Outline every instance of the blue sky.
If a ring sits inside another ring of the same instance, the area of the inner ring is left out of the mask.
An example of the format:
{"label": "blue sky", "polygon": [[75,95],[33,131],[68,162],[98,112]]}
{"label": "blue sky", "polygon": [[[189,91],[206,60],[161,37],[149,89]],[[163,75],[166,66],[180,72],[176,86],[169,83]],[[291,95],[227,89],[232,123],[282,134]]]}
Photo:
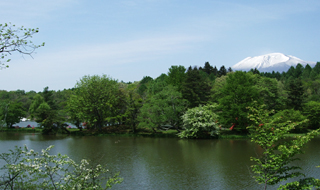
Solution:
{"label": "blue sky", "polygon": [[85,75],[100,75],[105,74],[120,81],[139,81],[145,76],[157,77],[162,73],[167,73],[171,65],[196,66],[203,66],[206,61],[219,69],[222,65],[229,67],[247,57],[277,52],[295,56],[306,61],[320,61],[320,0],[273,0],[265,1],[243,0],[200,0],[196,1],[186,0],[86,0],[57,0],[53,1],[33,0],[11,0],[9,1],[0,1],[1,12],[0,13],[1,23],[10,22],[19,26],[24,26],[30,28],[39,28],[40,32],[33,37],[32,41],[37,44],[46,43],[44,47],[38,48],[32,57],[15,54],[11,56],[10,68],[0,71],[1,89],[8,90],[42,91],[44,87],[55,90],[61,90],[74,87],[77,81]]}

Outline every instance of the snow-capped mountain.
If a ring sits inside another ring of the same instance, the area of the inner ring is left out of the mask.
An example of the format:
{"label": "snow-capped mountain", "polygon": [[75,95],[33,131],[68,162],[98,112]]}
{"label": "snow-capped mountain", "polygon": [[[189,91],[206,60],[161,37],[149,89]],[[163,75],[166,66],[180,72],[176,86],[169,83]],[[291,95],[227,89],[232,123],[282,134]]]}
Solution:
{"label": "snow-capped mountain", "polygon": [[273,53],[269,54],[252,57],[248,57],[234,65],[232,68],[233,70],[237,70],[250,71],[248,70],[257,68],[260,72],[267,72],[278,71],[280,72],[285,71],[285,72],[292,66],[296,67],[295,66],[299,63],[305,66],[308,64],[312,67],[314,67],[316,63],[317,62],[304,61],[296,57],[289,55],[285,55],[281,53]]}

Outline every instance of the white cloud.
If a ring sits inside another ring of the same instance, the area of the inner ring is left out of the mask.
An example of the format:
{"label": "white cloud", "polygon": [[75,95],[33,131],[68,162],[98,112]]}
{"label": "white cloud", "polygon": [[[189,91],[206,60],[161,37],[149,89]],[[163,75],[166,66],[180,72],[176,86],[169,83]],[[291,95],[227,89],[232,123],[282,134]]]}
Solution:
{"label": "white cloud", "polygon": [[[90,45],[83,45],[79,47],[68,47],[61,50],[48,53],[44,53],[39,49],[37,54],[33,58],[27,57],[23,59],[19,56],[15,56],[10,64],[10,68],[5,70],[1,71],[0,79],[10,81],[2,86],[3,89],[9,89],[13,90],[20,89],[40,91],[43,87],[48,86],[52,89],[68,88],[73,87],[76,81],[84,75],[101,74],[104,72],[111,72],[110,68],[122,68],[118,65],[138,64],[146,61],[152,64],[153,60],[183,51],[190,50],[193,48],[192,44],[201,41],[201,38],[189,36],[166,36],[162,37],[158,37],[139,39],[129,41],[110,44]],[[116,72],[121,73],[118,69]]]}

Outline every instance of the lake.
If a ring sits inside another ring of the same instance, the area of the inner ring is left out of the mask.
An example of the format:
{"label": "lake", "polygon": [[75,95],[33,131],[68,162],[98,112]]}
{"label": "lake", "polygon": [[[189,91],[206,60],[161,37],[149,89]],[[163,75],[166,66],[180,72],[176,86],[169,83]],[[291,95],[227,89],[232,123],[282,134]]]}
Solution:
{"label": "lake", "polygon": [[[198,140],[171,138],[122,137],[112,136],[47,136],[38,134],[14,133],[12,132],[8,133],[2,132],[0,135],[0,153],[6,152],[10,149],[14,149],[14,146],[22,146],[25,144],[30,148],[39,151],[46,148],[50,145],[55,145],[50,154],[60,153],[65,154],[76,161],[80,161],[83,157],[95,163],[107,164],[110,171],[114,173],[120,171],[120,176],[125,180],[120,184],[115,185],[112,189],[220,189],[218,190],[227,189],[262,189],[262,186],[257,185],[252,177],[250,157],[262,152],[256,145],[245,139],[235,140],[220,139],[208,140]],[[300,156],[301,161],[297,162],[307,176],[320,178],[320,168],[316,168],[320,163],[320,137],[308,143],[305,148],[306,154]],[[276,189],[278,186],[267,189]]]}

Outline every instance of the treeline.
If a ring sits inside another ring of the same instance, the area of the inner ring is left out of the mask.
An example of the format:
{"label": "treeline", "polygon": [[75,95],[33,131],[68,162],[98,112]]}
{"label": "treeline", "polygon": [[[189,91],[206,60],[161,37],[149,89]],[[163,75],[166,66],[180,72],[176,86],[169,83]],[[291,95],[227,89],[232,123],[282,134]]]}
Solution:
{"label": "treeline", "polygon": [[180,132],[180,137],[201,137],[208,134],[215,136],[229,128],[239,133],[248,133],[247,128],[251,123],[248,117],[248,107],[265,104],[267,110],[275,110],[273,117],[279,117],[286,121],[302,121],[309,118],[309,122],[296,127],[292,132],[302,132],[308,129],[315,129],[320,127],[320,62],[313,68],[308,65],[304,67],[300,63],[296,67],[292,67],[286,72],[263,73],[254,68],[248,72],[234,71],[230,68],[226,69],[223,65],[219,70],[206,62],[203,67],[197,67],[171,66],[166,74],[162,74],[156,78],[145,76],[141,81],[124,83],[105,75],[101,76],[85,76],[77,82],[74,88],[60,91],[52,91],[46,86],[42,92],[26,92],[22,90],[12,91],[0,91],[0,109],[2,125],[11,126],[23,117],[34,119],[44,127],[44,133],[53,133],[66,131],[64,122],[68,121],[74,124],[81,130],[85,127],[88,129],[100,131],[106,127],[121,128],[130,128],[132,132],[142,129],[149,129],[155,132],[159,129],[167,129],[172,128]]}

